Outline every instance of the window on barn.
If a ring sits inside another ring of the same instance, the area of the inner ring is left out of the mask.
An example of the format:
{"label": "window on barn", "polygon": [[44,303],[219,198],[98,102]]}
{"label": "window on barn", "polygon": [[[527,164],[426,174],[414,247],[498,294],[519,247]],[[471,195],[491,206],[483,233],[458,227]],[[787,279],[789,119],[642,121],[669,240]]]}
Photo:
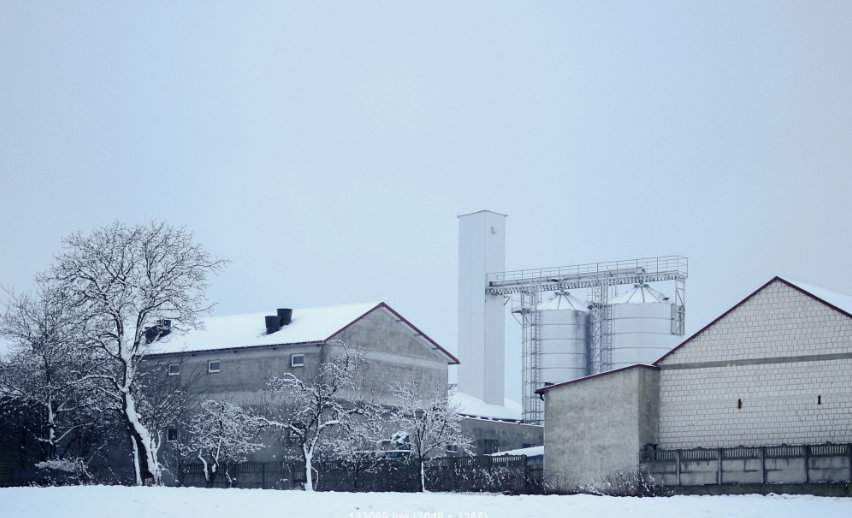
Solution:
{"label": "window on barn", "polygon": [[304,367],[305,364],[304,359],[304,354],[291,354],[290,359],[290,363],[291,367]]}
{"label": "window on barn", "polygon": [[738,399],[737,402],[737,407],[738,409],[742,409],[742,399]]}
{"label": "window on barn", "polygon": [[168,365],[168,375],[171,376],[178,376],[180,373],[180,364],[174,363],[172,363]]}
{"label": "window on barn", "polygon": [[480,439],[478,442],[478,449],[480,454],[485,454],[494,453],[498,451],[499,444],[497,439]]}
{"label": "window on barn", "polygon": [[817,404],[820,405],[822,404],[821,395],[818,395]]}
{"label": "window on barn", "polygon": [[170,442],[174,442],[178,440],[178,432],[176,428],[169,428],[167,431],[167,441]]}
{"label": "window on barn", "polygon": [[221,362],[218,360],[211,360],[209,361],[208,362],[208,373],[219,373],[221,369]]}

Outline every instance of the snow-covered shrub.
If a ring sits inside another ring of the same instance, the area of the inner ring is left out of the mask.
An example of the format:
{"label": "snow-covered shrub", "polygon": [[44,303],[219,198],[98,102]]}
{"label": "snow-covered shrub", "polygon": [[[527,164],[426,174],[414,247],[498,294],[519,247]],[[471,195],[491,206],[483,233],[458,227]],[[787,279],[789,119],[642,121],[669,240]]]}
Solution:
{"label": "snow-covered shrub", "polygon": [[633,471],[629,472],[617,472],[607,477],[600,483],[586,485],[578,487],[578,492],[600,495],[613,496],[623,496],[644,497],[667,496],[670,494],[669,490],[663,485],[654,479],[652,475],[642,471]]}
{"label": "snow-covered shrub", "polygon": [[63,459],[52,459],[34,464],[35,471],[33,485],[51,486],[74,485],[84,485],[92,482],[93,478],[84,459],[80,458],[67,458]]}

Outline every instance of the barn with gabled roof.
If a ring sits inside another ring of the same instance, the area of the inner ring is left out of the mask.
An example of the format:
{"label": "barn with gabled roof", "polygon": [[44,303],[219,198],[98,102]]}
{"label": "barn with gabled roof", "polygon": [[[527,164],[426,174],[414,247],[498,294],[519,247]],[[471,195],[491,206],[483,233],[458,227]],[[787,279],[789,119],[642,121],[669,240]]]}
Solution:
{"label": "barn with gabled roof", "polygon": [[[554,487],[570,488],[599,481],[618,472],[638,470],[641,451],[653,450],[715,449],[745,447],[744,451],[756,451],[778,445],[800,445],[804,453],[807,445],[852,444],[852,298],[781,277],[774,277],[651,365],[637,365],[547,387],[539,391],[545,399],[545,476]],[[837,467],[838,476],[852,472],[852,454],[847,465]],[[721,482],[722,474],[709,474]]]}

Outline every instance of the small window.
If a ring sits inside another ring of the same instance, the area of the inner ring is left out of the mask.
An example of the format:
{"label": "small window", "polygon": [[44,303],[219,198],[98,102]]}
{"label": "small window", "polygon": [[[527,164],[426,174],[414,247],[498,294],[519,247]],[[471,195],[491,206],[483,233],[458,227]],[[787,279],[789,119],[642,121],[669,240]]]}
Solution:
{"label": "small window", "polygon": [[459,450],[458,445],[454,444],[448,444],[446,447],[446,451],[449,453],[457,453]]}
{"label": "small window", "polygon": [[176,442],[178,439],[178,433],[176,428],[168,428],[167,433],[167,441],[170,442]]}
{"label": "small window", "polygon": [[737,407],[738,409],[742,409],[742,399],[738,399],[737,402]]}
{"label": "small window", "polygon": [[479,454],[486,454],[498,452],[499,444],[498,440],[494,439],[480,439],[478,444],[479,448]]}
{"label": "small window", "polygon": [[291,354],[290,359],[290,363],[291,367],[302,367],[305,365],[304,360],[304,354]]}
{"label": "small window", "polygon": [[180,364],[173,363],[168,365],[168,375],[171,376],[178,376],[180,373]]}
{"label": "small window", "polygon": [[818,395],[817,402],[818,405],[821,405],[822,404],[821,395]]}
{"label": "small window", "polygon": [[209,361],[208,362],[208,373],[219,373],[221,369],[221,362],[218,360],[211,360]]}

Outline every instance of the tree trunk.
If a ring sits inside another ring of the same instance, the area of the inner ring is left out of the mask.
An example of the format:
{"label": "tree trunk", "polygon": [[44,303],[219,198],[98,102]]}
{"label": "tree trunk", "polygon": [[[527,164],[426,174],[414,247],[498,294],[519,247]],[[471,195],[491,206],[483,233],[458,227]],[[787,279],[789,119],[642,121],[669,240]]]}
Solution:
{"label": "tree trunk", "polygon": [[313,485],[312,462],[312,452],[308,452],[306,449],[303,449],[303,455],[305,467],[305,485],[304,487],[305,491],[314,491]]}
{"label": "tree trunk", "polygon": [[137,485],[143,485],[146,480],[150,480],[155,485],[161,485],[161,471],[157,461],[152,438],[149,431],[139,420],[139,416],[136,411],[135,398],[126,391],[123,395],[123,408],[129,432],[134,445],[134,452],[137,458],[135,464]]}
{"label": "tree trunk", "polygon": [[420,468],[420,476],[421,488],[421,492],[428,492],[426,488],[425,468],[425,464],[422,458],[419,462]]}

